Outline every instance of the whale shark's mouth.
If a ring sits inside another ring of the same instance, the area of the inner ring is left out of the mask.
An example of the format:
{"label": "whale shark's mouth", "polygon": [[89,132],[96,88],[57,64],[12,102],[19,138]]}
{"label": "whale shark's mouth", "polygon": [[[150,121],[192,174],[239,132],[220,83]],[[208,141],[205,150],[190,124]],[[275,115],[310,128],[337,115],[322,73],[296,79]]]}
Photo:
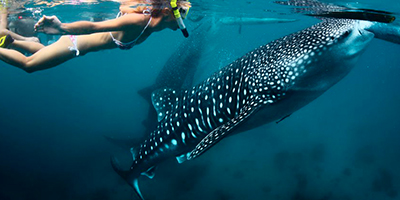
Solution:
{"label": "whale shark's mouth", "polygon": [[352,56],[357,56],[362,53],[371,40],[374,38],[374,34],[371,32],[363,29],[359,29],[355,31],[352,32],[355,35],[349,36],[354,38],[350,38],[350,44],[345,44],[348,45],[348,55]]}

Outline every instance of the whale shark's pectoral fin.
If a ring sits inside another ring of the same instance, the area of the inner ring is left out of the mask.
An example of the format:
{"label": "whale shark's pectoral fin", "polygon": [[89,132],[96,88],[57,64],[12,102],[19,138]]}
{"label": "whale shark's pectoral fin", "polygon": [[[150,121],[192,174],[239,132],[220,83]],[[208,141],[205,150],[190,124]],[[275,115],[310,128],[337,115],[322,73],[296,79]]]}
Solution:
{"label": "whale shark's pectoral fin", "polygon": [[202,139],[199,144],[197,144],[194,150],[192,150],[188,156],[188,160],[194,159],[195,158],[199,156],[205,152],[211,147],[217,143],[222,139],[228,135],[233,131],[235,127],[242,123],[249,118],[249,116],[253,114],[258,111],[262,104],[261,103],[257,103],[253,101],[246,106],[242,108],[240,113],[237,116],[226,123],[222,125],[215,129]]}
{"label": "whale shark's pectoral fin", "polygon": [[188,160],[188,158],[189,154],[183,154],[181,155],[176,157],[177,160],[179,164],[180,164]]}

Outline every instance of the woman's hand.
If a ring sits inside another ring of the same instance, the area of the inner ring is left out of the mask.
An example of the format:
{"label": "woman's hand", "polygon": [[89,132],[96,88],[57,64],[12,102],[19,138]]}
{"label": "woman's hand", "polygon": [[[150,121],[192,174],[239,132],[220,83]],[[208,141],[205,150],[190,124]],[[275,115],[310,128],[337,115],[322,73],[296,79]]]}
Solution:
{"label": "woman's hand", "polygon": [[35,31],[40,32],[42,32],[48,34],[63,34],[64,32],[61,27],[62,24],[60,20],[55,16],[43,16],[35,25],[34,27]]}

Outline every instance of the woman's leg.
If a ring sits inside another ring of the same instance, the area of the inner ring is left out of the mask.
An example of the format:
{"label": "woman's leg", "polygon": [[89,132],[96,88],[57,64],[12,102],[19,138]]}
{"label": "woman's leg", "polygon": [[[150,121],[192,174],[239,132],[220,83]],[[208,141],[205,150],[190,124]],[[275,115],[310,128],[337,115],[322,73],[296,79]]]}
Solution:
{"label": "woman's leg", "polygon": [[8,14],[7,10],[1,10],[0,13],[0,29],[7,29],[8,23]]}
{"label": "woman's leg", "polygon": [[1,29],[0,27],[0,37],[6,35],[10,35],[13,39],[23,41],[35,42],[39,43],[40,42],[38,38],[36,37],[25,37],[11,31],[7,29]]}
{"label": "woman's leg", "polygon": [[7,47],[9,48],[17,50],[22,50],[26,52],[28,52],[32,54],[36,53],[36,52],[45,47],[43,44],[37,42],[33,42],[23,41],[15,40]]}
{"label": "woman's leg", "polygon": [[41,49],[32,55],[28,57],[15,50],[0,48],[0,59],[9,64],[24,70],[29,73],[54,67],[70,59],[75,57],[75,52],[71,52],[68,47],[73,45],[71,41],[68,36],[62,36],[58,41],[52,44]]}

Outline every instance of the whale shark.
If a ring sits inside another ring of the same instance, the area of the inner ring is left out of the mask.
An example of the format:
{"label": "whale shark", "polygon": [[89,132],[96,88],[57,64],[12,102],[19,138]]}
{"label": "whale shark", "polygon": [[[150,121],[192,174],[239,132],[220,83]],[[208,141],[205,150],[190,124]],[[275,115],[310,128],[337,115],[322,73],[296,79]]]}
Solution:
{"label": "whale shark", "polygon": [[139,189],[138,178],[142,175],[152,178],[159,163],[171,158],[176,158],[181,163],[195,158],[201,155],[224,138],[228,136],[285,118],[314,100],[346,76],[351,70],[370,42],[374,37],[396,43],[400,43],[400,28],[392,25],[368,21],[349,19],[323,19],[322,22],[300,31],[286,36],[259,47],[236,60],[213,74],[202,82],[188,89],[180,90],[165,88],[154,91],[151,97],[153,105],[157,112],[158,123],[154,131],[138,145],[131,149],[133,163],[129,169],[123,169],[115,157],[111,157],[111,162],[114,170],[134,188],[135,192],[140,199],[144,199]]}
{"label": "whale shark", "polygon": [[[240,27],[244,26],[277,23],[288,23],[297,21],[296,19],[284,18],[265,18],[243,17],[220,17],[211,15],[213,16],[203,17],[197,20],[200,24],[193,30],[191,36],[183,41],[167,60],[158,74],[153,84],[138,91],[139,95],[148,102],[151,107],[149,110],[145,119],[142,123],[145,128],[145,133],[151,132],[157,126],[157,119],[156,112],[152,106],[151,95],[153,91],[167,87],[167,88],[179,90],[183,89],[187,89],[193,86],[198,66],[218,56],[218,53],[215,53],[217,48],[217,43],[212,40],[225,25],[236,25]],[[218,68],[221,66],[214,66],[213,71]],[[127,143],[134,143],[126,140],[125,144]],[[114,143],[121,143],[121,141],[113,142]],[[109,140],[113,140],[111,138],[105,137]],[[122,147],[127,145],[118,145]],[[180,59],[176,59],[178,55]]]}

